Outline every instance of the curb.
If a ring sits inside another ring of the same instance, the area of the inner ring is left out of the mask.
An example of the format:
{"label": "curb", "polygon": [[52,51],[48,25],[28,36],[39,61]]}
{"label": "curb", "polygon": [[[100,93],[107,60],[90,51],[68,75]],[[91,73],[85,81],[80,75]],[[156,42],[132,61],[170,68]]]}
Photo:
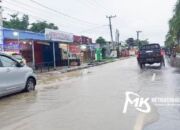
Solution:
{"label": "curb", "polygon": [[98,66],[109,63],[115,62],[116,61],[112,61],[110,62],[106,62],[98,63],[91,65],[84,66],[82,67],[74,68],[70,69],[72,68],[69,69],[60,71],[62,73],[70,72],[74,71],[81,70],[93,67]]}
{"label": "curb", "polygon": [[128,58],[118,58],[120,59],[115,59],[110,61],[100,62],[94,63],[93,65],[89,65],[80,67],[74,68],[67,70],[63,70],[59,72],[63,73],[70,72],[80,70],[89,68],[102,65],[115,62],[119,60],[123,60]]}
{"label": "curb", "polygon": [[[95,63],[91,65],[81,66],[73,68],[69,68],[61,70],[55,70],[53,71],[57,71],[63,74],[64,73],[70,72],[74,71],[81,70],[93,67],[102,65],[115,62],[119,60],[123,60],[128,58],[118,58],[120,59],[115,59],[110,61],[100,62]],[[37,73],[37,75],[43,74],[41,73]],[[49,72],[44,72],[44,73],[48,73]],[[52,71],[51,71],[50,72],[54,72]]]}

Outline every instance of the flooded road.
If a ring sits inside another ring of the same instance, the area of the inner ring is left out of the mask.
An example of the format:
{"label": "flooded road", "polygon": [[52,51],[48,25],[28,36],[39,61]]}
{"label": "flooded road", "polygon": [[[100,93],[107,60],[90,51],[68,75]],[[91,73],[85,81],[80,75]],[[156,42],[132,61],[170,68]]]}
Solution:
{"label": "flooded road", "polygon": [[136,62],[136,58],[130,58],[128,59],[118,61],[100,66],[78,71],[61,74],[63,73],[53,72],[39,75],[39,82],[36,91],[31,93],[24,93],[4,98],[0,100],[0,130],[75,130],[152,130],[179,130],[180,126],[179,122],[180,120],[180,106],[160,107],[151,104],[151,112],[147,114],[139,112],[132,106],[128,107],[127,114],[122,114],[125,100],[125,92],[130,91],[137,93],[143,97],[175,97],[180,97],[180,75],[179,70],[173,68],[167,65],[165,68],[160,69],[156,67],[147,66],[144,70],[140,70]]}

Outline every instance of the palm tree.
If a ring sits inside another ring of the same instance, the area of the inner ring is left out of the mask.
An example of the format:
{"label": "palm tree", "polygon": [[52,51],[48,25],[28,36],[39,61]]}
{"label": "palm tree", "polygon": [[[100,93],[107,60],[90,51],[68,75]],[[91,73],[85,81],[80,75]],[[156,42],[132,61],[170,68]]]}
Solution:
{"label": "palm tree", "polygon": [[169,31],[166,37],[166,41],[165,42],[166,46],[171,46],[171,47],[178,43],[179,45],[180,41],[179,43],[180,39],[180,0],[178,0],[174,9],[174,13],[173,16],[169,21]]}

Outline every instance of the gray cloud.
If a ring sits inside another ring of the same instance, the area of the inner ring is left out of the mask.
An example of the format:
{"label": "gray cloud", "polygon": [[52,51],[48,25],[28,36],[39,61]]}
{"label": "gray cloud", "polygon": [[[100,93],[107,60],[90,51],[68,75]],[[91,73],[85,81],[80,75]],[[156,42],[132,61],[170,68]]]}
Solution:
{"label": "gray cloud", "polygon": [[[57,14],[37,6],[28,0],[7,0],[9,3],[4,2],[3,5],[10,7],[12,9],[23,11],[25,13],[32,14],[39,17],[55,23],[59,26],[60,30],[66,31],[74,33],[87,35],[93,37],[93,40],[99,36],[104,36],[108,40],[110,39],[108,27],[107,26],[97,27],[103,25],[108,24],[108,20],[106,19],[106,15],[115,14],[119,17],[113,19],[113,28],[119,28],[121,35],[121,40],[125,40],[129,37],[136,37],[136,30],[142,30],[141,39],[148,39],[152,42],[158,42],[163,44],[164,38],[167,32],[168,28],[168,21],[172,14],[173,9],[176,2],[176,0],[60,0],[62,1],[56,0],[51,1],[47,0],[35,0],[50,7],[70,15],[89,22],[91,23],[95,23],[96,25],[84,23],[82,22],[73,20]],[[21,5],[23,3],[30,6]],[[86,29],[88,31],[82,31]]]}

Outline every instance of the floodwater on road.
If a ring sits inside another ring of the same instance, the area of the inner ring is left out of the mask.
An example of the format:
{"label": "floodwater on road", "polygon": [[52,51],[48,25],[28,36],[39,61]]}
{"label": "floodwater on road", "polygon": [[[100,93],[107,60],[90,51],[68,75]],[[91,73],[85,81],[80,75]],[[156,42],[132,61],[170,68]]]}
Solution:
{"label": "floodwater on road", "polygon": [[178,130],[180,127],[179,120],[180,122],[180,107],[178,106],[159,107],[151,103],[151,112],[147,114],[146,113],[138,112],[133,106],[129,106],[126,114],[122,114],[125,101],[125,92],[130,91],[136,93],[143,97],[180,97],[180,90],[179,86],[180,82],[180,75],[178,70],[167,65],[165,68],[160,69],[157,67],[147,66],[144,70],[140,70],[136,62],[136,58],[130,58],[125,60],[120,60],[116,62],[83,70],[71,72],[63,74],[56,72],[45,73],[40,76],[36,91],[31,93],[24,93],[4,98],[0,100],[0,129],[5,130],[84,130],[161,130]]}

